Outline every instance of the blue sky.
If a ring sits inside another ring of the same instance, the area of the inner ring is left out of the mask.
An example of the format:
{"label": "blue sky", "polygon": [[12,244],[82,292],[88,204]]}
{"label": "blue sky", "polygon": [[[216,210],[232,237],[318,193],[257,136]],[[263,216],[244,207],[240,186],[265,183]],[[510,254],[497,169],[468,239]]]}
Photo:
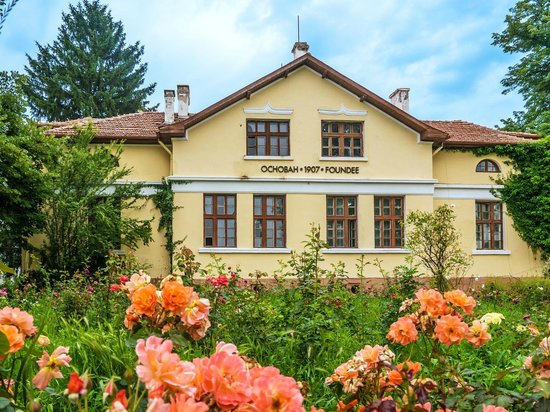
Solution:
{"label": "blue sky", "polygon": [[[300,15],[300,39],[309,43],[312,54],[367,88],[385,98],[398,87],[411,87],[410,110],[415,117],[428,120],[466,120],[492,127],[524,106],[521,97],[516,94],[502,95],[500,82],[510,65],[519,60],[519,56],[505,55],[500,48],[491,45],[491,33],[503,31],[505,17],[515,0],[263,0],[109,0],[108,4],[114,18],[123,22],[129,44],[139,40],[145,47],[143,61],[149,64],[146,83],[157,82],[157,88],[150,101],[163,104],[163,89],[175,89],[177,84],[189,84],[191,89],[191,111],[196,112],[290,61],[292,57],[290,51],[297,37],[296,16]],[[0,36],[0,70],[23,70],[27,60],[24,53],[36,57],[36,41],[42,44],[53,43],[61,20],[61,13],[68,10],[69,0],[19,0],[6,22]]]}

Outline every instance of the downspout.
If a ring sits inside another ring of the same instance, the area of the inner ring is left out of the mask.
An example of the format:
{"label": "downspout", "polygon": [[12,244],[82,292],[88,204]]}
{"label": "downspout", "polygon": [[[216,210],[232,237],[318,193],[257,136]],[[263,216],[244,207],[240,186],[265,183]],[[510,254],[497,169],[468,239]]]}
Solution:
{"label": "downspout", "polygon": [[160,138],[157,139],[157,140],[160,146],[169,154],[170,158],[170,163],[169,172],[170,176],[173,175],[173,154],[171,150],[162,142]]}
{"label": "downspout", "polygon": [[440,147],[439,147],[432,153],[432,157],[436,157],[434,156],[441,151],[444,147],[443,142]]}

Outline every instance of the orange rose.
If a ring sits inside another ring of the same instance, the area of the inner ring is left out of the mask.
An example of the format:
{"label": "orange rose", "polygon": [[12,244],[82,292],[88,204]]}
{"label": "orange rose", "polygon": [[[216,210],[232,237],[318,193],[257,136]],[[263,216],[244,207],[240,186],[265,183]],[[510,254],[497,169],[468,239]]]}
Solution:
{"label": "orange rose", "polygon": [[[9,348],[6,353],[14,353],[20,350],[24,345],[24,335],[18,331],[20,330],[16,326],[10,325],[0,325],[0,330],[6,337],[9,343]],[[5,358],[1,357],[0,360]]]}
{"label": "orange rose", "polygon": [[156,287],[152,283],[136,290],[132,296],[132,303],[136,314],[141,315],[152,316],[155,312],[157,301]]}
{"label": "orange rose", "polygon": [[392,340],[393,342],[398,343],[404,346],[418,339],[418,334],[414,323],[408,316],[400,318],[390,326],[390,330],[387,335],[387,338]]}
{"label": "orange rose", "polygon": [[389,384],[394,385],[396,386],[401,384],[403,381],[403,377],[401,373],[397,370],[391,370],[388,375],[388,378]]}
{"label": "orange rose", "polygon": [[480,320],[475,320],[472,325],[469,329],[466,338],[469,343],[476,347],[480,347],[481,346],[490,340],[491,336],[487,331],[488,325],[479,321]]}
{"label": "orange rose", "polygon": [[465,294],[462,290],[457,289],[457,290],[445,292],[444,295],[445,299],[455,307],[460,307],[465,313],[470,315],[473,313],[473,309],[476,305],[474,298]]}
{"label": "orange rose", "polygon": [[403,363],[401,363],[397,365],[397,369],[400,371],[406,371],[411,376],[419,372],[421,368],[421,364],[417,362],[409,361],[408,360]]}
{"label": "orange rose", "polygon": [[459,344],[461,340],[465,337],[468,331],[468,327],[466,323],[462,322],[458,316],[446,315],[441,317],[438,321],[434,331],[436,336],[442,343],[446,345]]}
{"label": "orange rose", "polygon": [[427,312],[430,316],[441,315],[445,314],[448,308],[442,295],[437,291],[433,289],[428,290],[424,289],[420,289],[416,294],[416,296],[421,305],[420,310]]}
{"label": "orange rose", "polygon": [[190,298],[194,288],[184,286],[176,281],[169,281],[164,284],[161,294],[163,308],[168,311],[179,312],[185,308]]}

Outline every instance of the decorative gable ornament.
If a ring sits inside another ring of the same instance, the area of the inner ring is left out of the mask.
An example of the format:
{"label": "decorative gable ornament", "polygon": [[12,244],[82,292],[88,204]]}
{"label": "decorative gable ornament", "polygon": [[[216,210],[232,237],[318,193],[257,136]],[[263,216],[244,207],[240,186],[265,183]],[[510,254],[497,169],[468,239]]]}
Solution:
{"label": "decorative gable ornament", "polygon": [[275,108],[270,105],[270,103],[267,103],[264,107],[260,108],[245,108],[243,109],[244,113],[249,114],[268,114],[266,113],[277,115],[290,115],[295,111],[291,108]]}
{"label": "decorative gable ornament", "polygon": [[336,115],[357,116],[364,116],[368,113],[367,112],[366,110],[353,110],[349,109],[343,104],[342,104],[339,109],[318,109],[318,113],[325,115]]}

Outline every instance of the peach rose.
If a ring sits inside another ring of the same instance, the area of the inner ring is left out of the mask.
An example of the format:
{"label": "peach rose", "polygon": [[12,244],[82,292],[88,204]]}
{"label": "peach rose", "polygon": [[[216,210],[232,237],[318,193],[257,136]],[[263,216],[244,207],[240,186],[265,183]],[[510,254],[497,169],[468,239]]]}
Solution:
{"label": "peach rose", "polygon": [[434,331],[437,338],[444,344],[449,346],[453,344],[459,344],[466,335],[468,331],[468,325],[460,320],[459,316],[450,315],[446,315],[441,317],[438,321]]}
{"label": "peach rose", "polygon": [[[25,337],[16,326],[10,325],[5,325],[0,325],[0,330],[6,337],[9,343],[9,348],[6,353],[14,353],[19,351],[24,345],[24,341]],[[0,361],[6,357],[4,356],[0,357]]]}
{"label": "peach rose", "polygon": [[157,297],[156,288],[153,284],[149,284],[149,285],[141,287],[135,291],[132,297],[132,303],[134,310],[136,314],[141,315],[152,316],[155,312],[157,301]]}
{"label": "peach rose", "polygon": [[488,325],[478,320],[474,320],[472,326],[468,329],[468,333],[466,334],[466,338],[469,343],[476,347],[479,347],[483,345],[491,339],[491,335],[487,331]]}
{"label": "peach rose", "polygon": [[404,346],[408,345],[408,344],[417,340],[418,339],[418,335],[415,324],[410,318],[406,317],[400,318],[390,326],[390,330],[386,337],[391,340],[395,343],[399,343]]}
{"label": "peach rose", "polygon": [[462,290],[458,289],[457,290],[449,291],[444,293],[445,299],[454,306],[462,309],[465,313],[470,315],[473,314],[473,309],[476,305],[474,298],[465,294]]}
{"label": "peach rose", "polygon": [[176,281],[169,281],[164,283],[161,295],[163,308],[168,311],[177,313],[183,310],[189,301],[193,291],[193,288],[184,286],[180,283]]}

